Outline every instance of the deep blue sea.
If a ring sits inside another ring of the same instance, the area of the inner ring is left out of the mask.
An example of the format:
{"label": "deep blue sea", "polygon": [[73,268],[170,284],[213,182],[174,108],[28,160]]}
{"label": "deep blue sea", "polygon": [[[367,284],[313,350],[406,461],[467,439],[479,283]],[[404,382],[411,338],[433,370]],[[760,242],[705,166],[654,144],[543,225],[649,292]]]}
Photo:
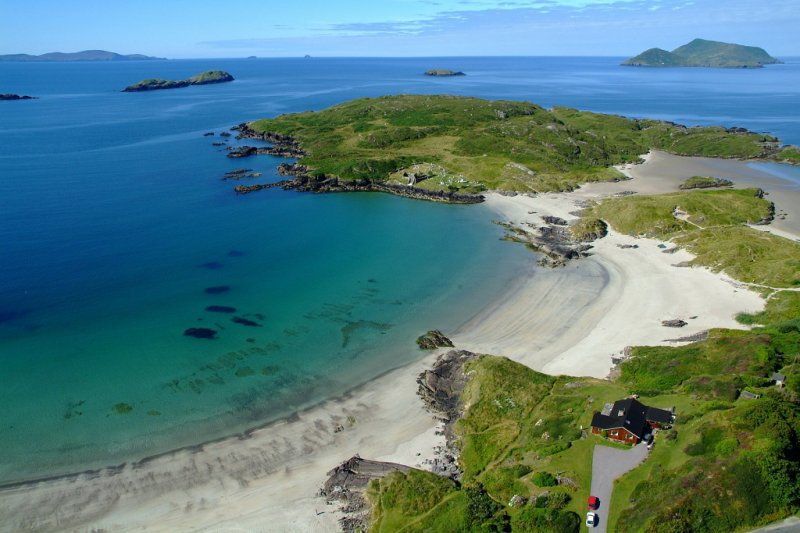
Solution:
{"label": "deep blue sea", "polygon": [[[0,91],[39,96],[35,101],[0,102],[0,407],[0,482],[45,476],[121,462],[230,434],[264,423],[343,392],[383,372],[421,356],[413,340],[428,328],[452,331],[476,313],[522,271],[536,268],[525,249],[504,243],[485,206],[448,206],[374,194],[313,195],[273,190],[238,197],[222,174],[243,166],[263,173],[262,182],[276,178],[277,157],[229,160],[221,148],[212,146],[222,132],[241,121],[325,107],[356,97],[403,93],[445,93],[512,99],[694,124],[734,125],[775,134],[788,143],[800,143],[800,59],[759,70],[643,69],[618,67],[621,58],[445,58],[436,59],[331,59],[187,60],[117,63],[0,63]],[[208,69],[224,69],[237,77],[234,83],[137,94],[120,93],[121,88],[147,77],[181,79]],[[435,79],[420,74],[431,67],[465,70],[467,77]],[[212,341],[183,336],[184,329],[215,328],[219,336]],[[209,305],[235,308],[231,313],[208,311]],[[797,169],[780,168],[791,178]]]}

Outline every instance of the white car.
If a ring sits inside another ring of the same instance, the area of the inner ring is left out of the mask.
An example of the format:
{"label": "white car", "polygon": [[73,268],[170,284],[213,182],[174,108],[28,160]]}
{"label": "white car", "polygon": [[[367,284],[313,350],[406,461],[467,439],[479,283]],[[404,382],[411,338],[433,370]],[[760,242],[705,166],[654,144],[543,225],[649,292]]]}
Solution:
{"label": "white car", "polygon": [[596,513],[592,512],[588,512],[586,516],[586,523],[587,527],[592,528],[596,526],[597,520],[598,517]]}

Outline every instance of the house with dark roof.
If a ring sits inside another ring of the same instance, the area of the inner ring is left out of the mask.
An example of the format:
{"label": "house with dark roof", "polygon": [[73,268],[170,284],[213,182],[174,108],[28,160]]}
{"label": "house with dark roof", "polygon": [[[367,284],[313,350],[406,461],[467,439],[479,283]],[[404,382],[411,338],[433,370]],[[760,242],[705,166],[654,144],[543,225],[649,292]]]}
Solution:
{"label": "house with dark roof", "polygon": [[634,445],[642,440],[655,429],[667,427],[673,423],[675,416],[673,410],[667,410],[646,406],[633,397],[617,401],[608,409],[609,405],[601,412],[596,412],[591,421],[592,433],[620,442]]}

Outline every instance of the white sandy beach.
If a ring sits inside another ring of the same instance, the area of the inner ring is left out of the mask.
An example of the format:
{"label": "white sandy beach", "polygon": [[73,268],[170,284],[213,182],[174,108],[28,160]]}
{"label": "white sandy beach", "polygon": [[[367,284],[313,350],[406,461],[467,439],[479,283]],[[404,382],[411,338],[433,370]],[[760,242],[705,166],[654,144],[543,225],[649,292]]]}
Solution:
{"label": "white sandy beach", "polygon": [[[416,376],[431,365],[437,354],[430,354],[414,363],[380,377],[337,400],[332,400],[291,418],[252,432],[247,438],[234,437],[192,449],[167,454],[138,465],[127,464],[122,468],[0,490],[0,531],[39,530],[181,531],[186,530],[237,531],[337,531],[336,512],[316,495],[329,469],[356,453],[369,458],[422,466],[442,442],[432,418],[416,395]],[[452,334],[457,347],[509,357],[548,373],[605,377],[611,369],[611,358],[631,344],[660,344],[713,327],[740,327],[733,318],[737,312],[761,310],[764,301],[755,293],[710,270],[672,266],[692,258],[687,252],[663,253],[656,240],[631,238],[613,232],[595,244],[592,256],[556,270],[533,269],[487,308]],[[575,193],[508,197],[490,193],[486,199],[499,218],[515,222],[541,223],[540,215],[551,214],[571,219],[579,201],[623,190],[661,192],[678,188],[647,168],[650,163],[626,170],[635,178],[631,181],[587,186]],[[689,324],[681,329],[664,328],[661,320],[683,318]],[[682,173],[694,174],[690,163],[683,162]],[[620,249],[620,244],[637,244],[638,248]],[[797,236],[789,225],[781,230]],[[346,428],[340,432],[333,431],[339,423]]]}

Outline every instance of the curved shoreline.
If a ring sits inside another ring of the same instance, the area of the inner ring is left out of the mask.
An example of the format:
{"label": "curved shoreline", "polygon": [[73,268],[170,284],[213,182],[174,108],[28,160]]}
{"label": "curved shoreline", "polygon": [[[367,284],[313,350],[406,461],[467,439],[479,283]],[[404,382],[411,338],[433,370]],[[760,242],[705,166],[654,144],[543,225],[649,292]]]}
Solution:
{"label": "curved shoreline", "polygon": [[[338,531],[337,516],[316,494],[330,468],[356,454],[380,460],[422,467],[436,455],[436,448],[444,443],[436,424],[416,394],[416,375],[429,367],[438,354],[432,353],[354,388],[346,394],[253,430],[115,467],[0,487],[0,515],[7,518],[0,531],[105,528],[110,530],[256,528],[273,523],[288,531]],[[556,270],[527,272],[452,335],[457,347],[502,354],[546,372],[604,377],[612,367],[612,357],[629,344],[659,344],[676,335],[659,324],[668,312],[686,314],[690,324],[680,332],[682,336],[710,327],[737,326],[732,317],[738,311],[754,311],[764,306],[761,297],[721,275],[699,268],[679,268],[670,265],[686,258],[680,254],[664,254],[653,239],[634,239],[613,232],[594,244],[593,256]],[[587,188],[571,193],[509,197],[493,194],[487,195],[488,206],[514,222],[538,222],[543,214],[571,218],[578,201],[600,194]],[[647,186],[646,177],[639,176],[632,182],[621,182],[617,187]],[[636,249],[617,247],[633,243],[640,246]]]}

